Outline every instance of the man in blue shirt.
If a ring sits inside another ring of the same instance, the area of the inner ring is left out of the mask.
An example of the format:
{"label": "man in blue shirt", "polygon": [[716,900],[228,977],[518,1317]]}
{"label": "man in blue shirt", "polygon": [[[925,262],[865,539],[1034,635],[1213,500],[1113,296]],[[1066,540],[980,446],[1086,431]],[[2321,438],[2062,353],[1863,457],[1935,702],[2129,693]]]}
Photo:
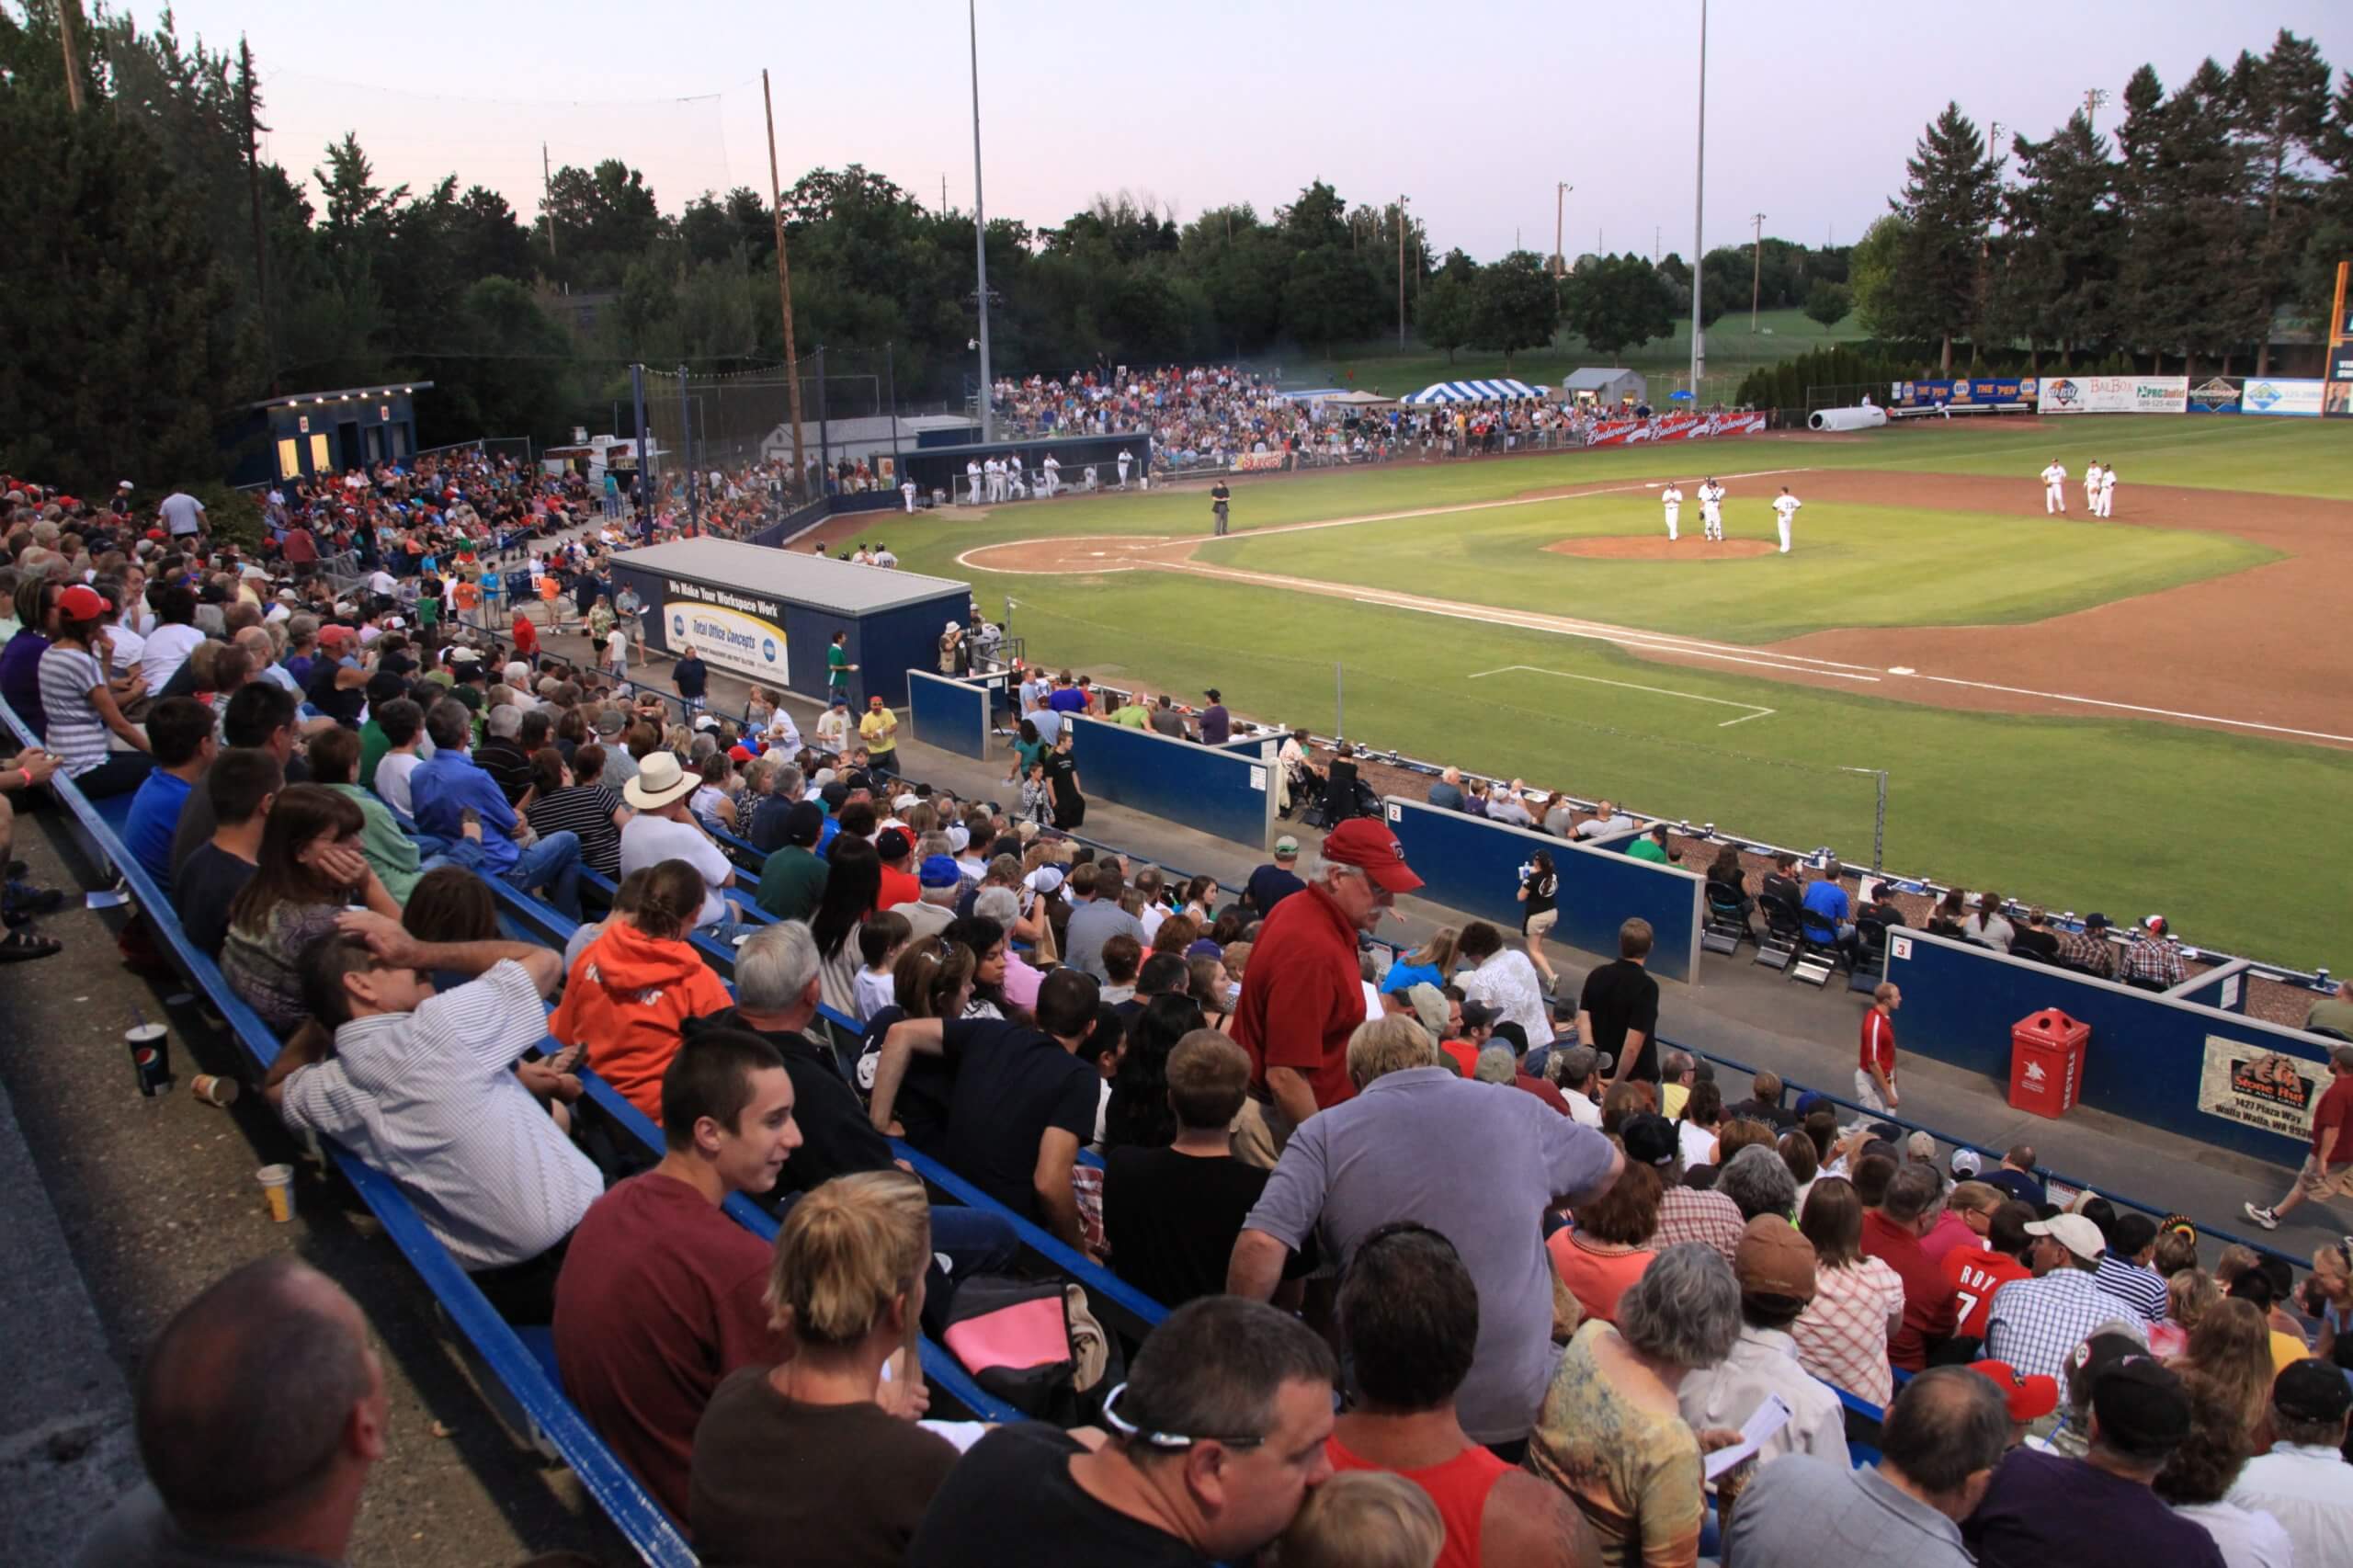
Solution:
{"label": "man in blue shirt", "polygon": [[410,777],[415,823],[424,834],[454,843],[464,835],[463,812],[474,811],[482,832],[482,866],[524,892],[543,889],[546,902],[570,918],[580,918],[578,835],[566,830],[545,835],[526,849],[513,840],[519,820],[495,780],[466,754],[472,739],[471,715],[462,703],[447,699],[433,706],[425,725],[436,750]]}
{"label": "man in blue shirt", "polygon": [[1243,902],[1262,920],[1284,899],[1303,890],[1306,884],[1297,876],[1295,869],[1300,851],[1298,840],[1290,835],[1279,835],[1273,847],[1274,861],[1256,868],[1246,881]]}
{"label": "man in blue shirt", "polygon": [[1808,940],[1821,946],[1851,949],[1857,941],[1857,928],[1851,922],[1851,903],[1839,880],[1843,869],[1836,858],[1825,862],[1817,880],[1807,885],[1803,894],[1802,926]]}
{"label": "man in blue shirt", "polygon": [[150,747],[157,766],[144,779],[132,798],[123,841],[166,898],[173,887],[171,849],[180,813],[195,784],[210,766],[217,752],[213,713],[206,704],[191,697],[174,697],[154,703],[147,721]]}

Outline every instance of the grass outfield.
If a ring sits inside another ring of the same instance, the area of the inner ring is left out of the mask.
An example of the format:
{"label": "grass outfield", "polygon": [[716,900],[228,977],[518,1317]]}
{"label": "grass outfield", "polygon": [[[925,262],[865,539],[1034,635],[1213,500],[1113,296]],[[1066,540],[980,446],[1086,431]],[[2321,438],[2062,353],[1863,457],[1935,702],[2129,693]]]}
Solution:
{"label": "grass outfield", "polygon": [[[1201,489],[1007,508],[987,523],[893,526],[887,537],[908,568],[969,580],[994,614],[1015,597],[1012,625],[1034,656],[1188,694],[1215,683],[1242,711],[1330,732],[1336,722],[1335,665],[1345,666],[1346,732],[1352,739],[1630,803],[1797,846],[1830,845],[1858,862],[1870,851],[1872,782],[1848,767],[1889,770],[1888,865],[2119,918],[2163,910],[2194,939],[2304,966],[2346,966],[2336,901],[2280,894],[2289,834],[2297,868],[2353,858],[2353,752],[2149,722],[1974,714],[1645,661],[1598,642],[1163,572],[1049,578],[972,572],[955,559],[974,545],[1058,534],[1196,534],[1208,521]],[[1875,594],[1899,623],[1928,619],[1876,586],[1817,612],[1797,594],[1766,592],[1750,568],[1813,570],[1826,596],[1846,571],[1821,526],[1802,513],[1800,555],[1724,564],[1729,591],[1688,572],[1670,595],[1643,563],[1567,560],[1488,538],[1524,523],[1499,508],[1443,519],[1466,550],[1509,557],[1441,585],[1424,569],[1399,585],[1455,597],[1622,620],[1639,596],[1653,617],[1673,617],[1685,597],[1718,598],[1711,635],[1780,636],[1799,614],[1862,625]],[[2267,489],[2353,495],[2353,433],[2312,420],[2094,419],[2056,444],[2075,472],[2096,449],[2143,482],[2242,488],[2242,474],[2268,474]],[[1689,472],[1699,450],[1643,449],[1349,473],[1237,485],[1235,515],[1252,526],[1487,501],[1531,491]],[[2050,433],[1991,427],[1910,432],[1849,444],[1725,443],[1700,459],[1735,472],[1790,464],[2031,475],[2055,447]],[[2097,592],[2012,556],[2016,589],[1995,574],[1925,586],[1972,612],[2052,613],[2079,600],[2147,590],[2133,574],[2185,570],[2181,560],[2112,560],[2113,551],[2072,557],[2069,572],[2100,577]],[[1315,576],[1334,576],[1360,541],[1405,525],[1375,524],[1217,545],[1258,566],[1260,551],[1322,549]],[[1557,564],[1573,572],[1633,573],[1608,606],[1535,593],[1529,579]],[[1629,502],[1643,532],[1655,526],[1655,505]],[[2075,528],[2035,523],[2037,544]],[[1871,525],[1916,529],[1920,518],[1897,515]],[[2173,534],[2207,552],[2212,535]],[[1574,530],[1545,523],[1539,543]],[[1950,535],[1953,513],[1928,519]],[[1609,511],[1608,499],[1564,504]]]}

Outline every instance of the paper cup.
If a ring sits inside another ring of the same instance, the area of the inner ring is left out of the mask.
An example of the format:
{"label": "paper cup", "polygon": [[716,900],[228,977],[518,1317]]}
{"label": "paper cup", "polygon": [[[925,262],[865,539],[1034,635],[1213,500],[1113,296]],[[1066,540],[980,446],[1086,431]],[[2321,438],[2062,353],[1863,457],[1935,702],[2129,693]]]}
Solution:
{"label": "paper cup", "polygon": [[210,1106],[225,1108],[234,1103],[240,1091],[238,1080],[208,1074],[198,1074],[191,1081],[191,1090],[196,1097]]}
{"label": "paper cup", "polygon": [[292,1166],[281,1163],[260,1167],[256,1174],[256,1180],[262,1186],[273,1222],[283,1223],[291,1220],[291,1196]]}

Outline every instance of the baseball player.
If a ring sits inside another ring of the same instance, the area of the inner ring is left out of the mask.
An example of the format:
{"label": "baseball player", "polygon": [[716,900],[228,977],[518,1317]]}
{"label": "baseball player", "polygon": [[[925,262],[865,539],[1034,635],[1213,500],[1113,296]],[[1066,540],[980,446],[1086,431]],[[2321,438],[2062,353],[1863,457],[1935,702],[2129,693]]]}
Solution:
{"label": "baseball player", "polygon": [[2046,515],[2065,515],[2066,509],[2063,490],[2068,472],[2055,457],[2040,474],[2046,489]]}
{"label": "baseball player", "polygon": [[968,460],[967,472],[970,488],[971,504],[976,506],[983,502],[983,471],[978,460]]}
{"label": "baseball player", "polygon": [[1677,540],[1679,513],[1684,497],[1680,488],[1671,481],[1663,491],[1661,496],[1667,536],[1672,543]]}
{"label": "baseball player", "polygon": [[1772,506],[1776,514],[1780,553],[1790,553],[1791,546],[1791,530],[1793,518],[1802,503],[1791,494],[1789,486],[1783,486]]}
{"label": "baseball player", "polygon": [[2112,517],[2113,494],[2117,483],[2114,469],[2110,466],[2102,469],[2100,494],[2097,515],[2104,519]]}
{"label": "baseball player", "polygon": [[1119,477],[1119,488],[1124,492],[1129,486],[1130,472],[1133,460],[1130,451],[1123,448],[1118,455],[1117,463]]}
{"label": "baseball player", "polygon": [[1723,538],[1721,506],[1726,494],[1725,488],[1711,476],[1703,481],[1697,494],[1700,504],[1704,538],[1720,543]]}
{"label": "baseball player", "polygon": [[2097,460],[2093,460],[2086,469],[2083,481],[2086,514],[2097,517],[2099,510],[2099,499],[2104,465]]}
{"label": "baseball player", "polygon": [[1042,477],[1040,488],[1043,497],[1051,498],[1059,489],[1061,466],[1057,459],[1050,452],[1045,455],[1042,465]]}

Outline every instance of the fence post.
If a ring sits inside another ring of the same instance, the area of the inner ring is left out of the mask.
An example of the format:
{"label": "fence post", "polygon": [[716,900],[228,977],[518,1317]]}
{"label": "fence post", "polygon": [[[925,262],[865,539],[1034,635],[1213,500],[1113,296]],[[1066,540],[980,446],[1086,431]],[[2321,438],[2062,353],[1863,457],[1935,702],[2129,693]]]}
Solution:
{"label": "fence post", "polygon": [[1872,870],[1875,876],[1881,873],[1883,866],[1884,832],[1887,809],[1889,774],[1886,769],[1879,769],[1876,776],[1876,801]]}
{"label": "fence post", "polygon": [[[637,465],[635,500],[647,517],[652,516],[653,507],[646,439],[647,424],[644,396],[643,364],[633,362],[630,368],[635,429]],[[649,541],[652,536],[650,528],[644,533]]]}
{"label": "fence post", "polygon": [[1342,665],[1336,662],[1336,713],[1335,738],[1336,742],[1345,738],[1345,724],[1344,670]]}
{"label": "fence post", "polygon": [[699,530],[699,508],[696,493],[696,471],[690,406],[688,390],[688,369],[683,363],[678,368],[678,386],[681,420],[680,446],[690,527]]}

